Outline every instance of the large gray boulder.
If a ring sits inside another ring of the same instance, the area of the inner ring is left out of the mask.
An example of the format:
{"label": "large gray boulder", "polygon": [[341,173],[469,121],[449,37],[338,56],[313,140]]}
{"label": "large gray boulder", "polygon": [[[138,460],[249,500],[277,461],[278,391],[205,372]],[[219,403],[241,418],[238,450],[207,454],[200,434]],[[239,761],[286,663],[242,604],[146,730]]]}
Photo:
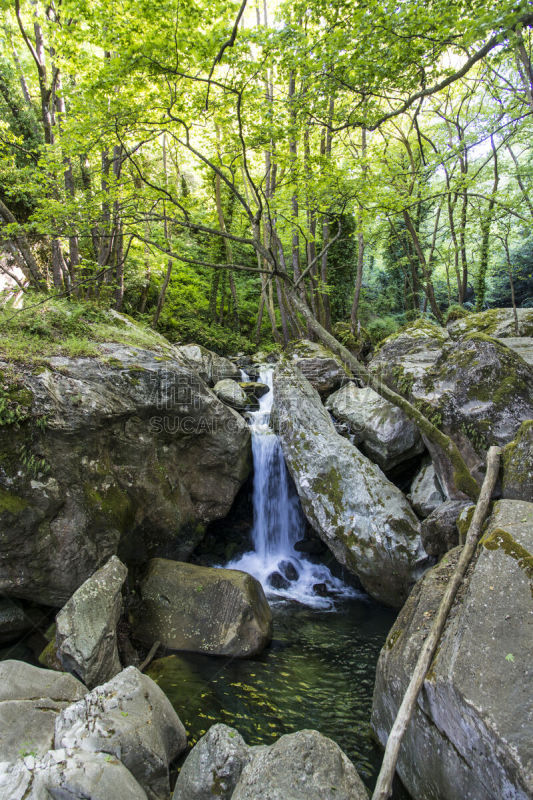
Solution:
{"label": "large gray boulder", "polygon": [[[500,342],[481,333],[471,333],[452,340],[447,332],[426,323],[419,323],[386,340],[372,361],[370,368],[390,386],[419,407],[427,417],[443,431],[454,439],[472,473],[480,480],[487,450],[490,445],[504,445],[513,439],[523,421],[533,418],[533,368],[511,349]],[[448,461],[442,457],[442,453],[426,440],[439,480],[448,499],[464,499],[458,490]]]}
{"label": "large gray boulder", "polygon": [[498,341],[512,350],[531,366],[533,366],[533,337],[517,337],[499,338]]}
{"label": "large gray boulder", "polygon": [[512,308],[494,308],[483,312],[470,314],[448,325],[449,332],[454,336],[458,336],[470,333],[481,333],[492,337],[499,338],[533,337],[533,308],[517,308],[518,328],[516,332],[514,312]]}
{"label": "large gray boulder", "polygon": [[351,373],[347,369],[339,357],[323,345],[307,340],[301,340],[291,345],[287,352],[289,357],[316,390],[322,395],[326,395],[338,388],[348,379]]}
{"label": "large gray boulder", "polygon": [[384,399],[370,387],[360,388],[351,381],[327,398],[325,405],[335,419],[345,423],[354,443],[361,446],[365,454],[386,472],[400,463],[422,452],[424,447],[420,434],[415,424],[399,409]]}
{"label": "large gray boulder", "polygon": [[522,500],[533,503],[533,419],[522,424],[514,440],[505,447],[502,452],[502,493],[505,498]]}
{"label": "large gray boulder", "polygon": [[248,747],[238,731],[223,724],[216,724],[209,729],[193,748],[181,768],[173,793],[172,800],[229,800],[241,775],[244,765],[248,763],[254,748]]}
{"label": "large gray boulder", "polygon": [[303,730],[296,733],[282,736],[272,746],[258,749],[244,767],[231,800],[367,800],[367,792],[354,766],[335,742],[313,730]]}
{"label": "large gray boulder", "polygon": [[103,752],[87,752],[61,749],[50,751],[38,759],[29,756],[14,762],[0,762],[0,796],[6,800],[98,800],[147,800],[147,795],[130,773],[119,760]]}
{"label": "large gray boulder", "polygon": [[[399,775],[412,797],[436,800],[456,800],[460,797],[472,800],[527,800],[533,796],[533,701],[531,690],[533,595],[533,504],[503,499],[496,503],[478,551],[478,558],[455,602],[440,641],[439,648],[423,686],[414,715],[403,740],[398,763]],[[378,662],[372,713],[372,727],[381,742],[385,743],[419,654],[460,553],[458,548],[451,551],[415,587],[389,635]]]}
{"label": "large gray boulder", "polygon": [[169,781],[169,763],[186,749],[187,743],[185,730],[169,700],[153,681],[134,667],[128,667],[108,682],[96,688],[79,702],[72,704],[61,712],[55,722],[55,747],[76,749],[92,752],[104,751],[122,761],[145,791],[150,800],[166,800],[170,792]]}
{"label": "large gray boulder", "polygon": [[241,571],[198,566],[193,564],[162,559],[154,559],[149,562],[148,572],[140,587],[141,602],[134,613],[134,636],[148,646],[158,639],[167,648],[217,655],[248,657],[261,652],[270,642],[272,635],[272,614],[260,583],[250,575]]}
{"label": "large gray boulder", "polygon": [[420,517],[425,518],[435,510],[438,506],[444,502],[445,498],[443,491],[441,487],[432,462],[427,460],[421,467],[413,480],[408,498],[411,504]]}
{"label": "large gray boulder", "polygon": [[172,800],[367,800],[367,792],[354,766],[335,742],[314,730],[304,730],[280,737],[272,746],[248,747],[237,731],[220,724],[212,727],[193,749],[187,758],[179,774]]}
{"label": "large gray boulder", "polygon": [[14,761],[26,754],[42,755],[53,746],[55,721],[59,712],[68,705],[83,696],[86,689],[77,679],[70,675],[40,668],[15,660],[0,661],[0,761]]}
{"label": "large gray boulder", "polygon": [[3,534],[0,557],[0,593],[60,607],[86,579],[116,553],[127,564],[145,561],[152,554],[187,559],[210,521],[225,516],[250,469],[250,433],[242,416],[219,401],[194,371],[168,355],[119,344],[103,344],[100,358],[50,357],[48,366],[31,369],[13,364],[0,366],[9,378],[20,414],[27,415],[23,424],[0,426],[0,450],[3,465],[0,474],[0,528]]}
{"label": "large gray boulder", "polygon": [[344,437],[338,434],[317,393],[301,373],[290,362],[284,362],[274,372],[274,395],[278,430],[287,465],[293,478],[307,519],[341,564],[357,575],[367,592],[384,603],[400,607],[405,600],[412,585],[426,566],[427,558],[421,543],[419,522],[403,494],[386,477],[383,472]]}
{"label": "large gray boulder", "polygon": [[117,644],[117,626],[122,610],[122,587],[127,576],[127,569],[116,556],[112,556],[106,564],[79,587],[56,617],[56,653],[64,669],[76,675],[87,686],[91,688],[110,679],[120,671],[121,667]]}
{"label": "large gray boulder", "polygon": [[230,406],[238,410],[244,410],[248,404],[248,398],[246,393],[239,383],[231,379],[224,379],[216,383],[213,390],[220,400]]}
{"label": "large gray boulder", "polygon": [[178,359],[194,370],[208,386],[213,386],[218,382],[225,379],[240,380],[241,374],[239,368],[227,358],[220,356],[204,347],[196,344],[188,344],[174,347]]}

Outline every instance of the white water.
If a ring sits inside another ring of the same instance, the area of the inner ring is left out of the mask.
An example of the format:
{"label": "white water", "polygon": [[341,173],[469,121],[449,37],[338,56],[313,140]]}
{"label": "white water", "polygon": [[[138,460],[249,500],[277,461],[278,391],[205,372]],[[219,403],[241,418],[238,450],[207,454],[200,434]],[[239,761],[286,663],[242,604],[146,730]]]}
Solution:
{"label": "white water", "polygon": [[[262,367],[260,371],[260,381],[269,387],[269,391],[259,399],[259,411],[250,412],[254,472],[253,503],[254,517],[252,535],[254,550],[227,564],[228,568],[240,569],[250,573],[260,581],[268,597],[274,599],[291,599],[308,606],[324,609],[333,608],[335,598],[359,596],[359,593],[333,576],[327,566],[312,563],[294,549],[295,543],[304,537],[305,521],[298,496],[291,481],[285,462],[279,439],[270,426],[270,418],[273,402],[272,367]],[[319,585],[325,586],[327,596],[320,596],[313,587]]]}

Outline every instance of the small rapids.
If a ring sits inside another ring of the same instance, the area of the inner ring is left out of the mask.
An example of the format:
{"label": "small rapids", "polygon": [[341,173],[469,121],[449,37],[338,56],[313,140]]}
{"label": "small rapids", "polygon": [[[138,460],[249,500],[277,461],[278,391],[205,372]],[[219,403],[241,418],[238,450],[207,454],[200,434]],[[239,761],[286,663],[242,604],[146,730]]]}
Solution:
{"label": "small rapids", "polygon": [[364,596],[334,576],[326,565],[313,563],[295,549],[295,544],[304,537],[305,521],[298,496],[288,472],[279,439],[270,426],[270,417],[273,404],[272,367],[263,367],[260,371],[260,381],[269,387],[269,391],[259,399],[259,411],[249,412],[254,467],[252,543],[255,549],[226,564],[227,568],[239,569],[250,573],[260,581],[269,599],[274,601],[292,600],[309,607],[326,610],[334,608],[335,600]]}

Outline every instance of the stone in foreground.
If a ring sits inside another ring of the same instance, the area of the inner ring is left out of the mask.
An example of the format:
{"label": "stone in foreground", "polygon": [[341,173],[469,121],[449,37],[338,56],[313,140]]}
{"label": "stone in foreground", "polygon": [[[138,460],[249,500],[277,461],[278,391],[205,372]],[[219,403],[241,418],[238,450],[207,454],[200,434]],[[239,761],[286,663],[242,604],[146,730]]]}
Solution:
{"label": "stone in foreground", "polygon": [[417,427],[402,411],[381,397],[371,387],[359,388],[351,381],[329,397],[325,404],[328,409],[336,419],[346,424],[355,444],[362,445],[366,455],[386,471],[423,451],[424,446]]}
{"label": "stone in foreground", "polygon": [[0,761],[13,761],[26,754],[42,755],[53,746],[55,721],[58,714],[65,707],[85,694],[86,688],[71,675],[40,668],[15,660],[0,661]]}
{"label": "stone in foreground", "polygon": [[293,344],[289,352],[293,362],[316,390],[322,395],[326,395],[338,388],[347,380],[350,374],[339,357],[322,344],[305,340],[301,340]]}
{"label": "stone in foreground", "polygon": [[55,731],[55,747],[77,749],[90,752],[103,751],[120,760],[146,792],[149,800],[166,800],[170,792],[169,781],[169,763],[187,748],[185,729],[167,697],[153,681],[134,667],[128,667],[106,684],[96,688],[80,701],[64,709],[56,720]]}
{"label": "stone in foreground", "polygon": [[[478,558],[455,602],[440,641],[440,645],[424,684],[415,713],[403,740],[398,763],[399,775],[412,797],[436,800],[529,800],[533,795],[533,697],[531,691],[533,655],[533,504],[520,501],[503,500],[496,503],[478,551]],[[459,548],[453,550],[416,585],[390,633],[379,659],[373,701],[372,726],[380,741],[385,743],[418,657],[459,555]]]}
{"label": "stone in foreground", "polygon": [[345,438],[337,433],[329,415],[316,392],[298,369],[286,361],[274,372],[275,416],[286,462],[294,481],[307,519],[340,563],[357,575],[366,591],[381,602],[398,607],[403,604],[412,586],[428,563],[421,541],[419,521],[401,491],[388,480],[383,472]]}
{"label": "stone in foreground", "polygon": [[533,502],[533,419],[522,424],[514,440],[505,447],[502,452],[502,493],[504,498],[523,500],[529,502]]}
{"label": "stone in foreground", "polygon": [[241,571],[205,567],[164,559],[151,559],[146,577],[140,586],[141,602],[134,619],[134,635],[142,642],[149,645],[158,640],[169,649],[190,651],[214,655],[226,655],[246,657],[260,653],[269,643],[272,636],[272,618],[271,611],[260,583],[250,575]]}
{"label": "stone in foreground", "polygon": [[444,502],[445,498],[437,477],[434,466],[429,460],[421,468],[415,477],[411,486],[411,491],[408,497],[413,507],[420,517],[424,518],[431,514],[436,508]]}
{"label": "stone in foreground", "polygon": [[244,410],[248,404],[248,398],[246,393],[239,383],[231,379],[224,379],[216,383],[213,390],[220,400],[233,408],[240,410]]}
{"label": "stone in foreground", "polygon": [[120,761],[104,752],[94,753],[61,749],[50,751],[39,760],[30,756],[12,763],[0,763],[0,796],[6,800],[111,800],[147,800],[147,795]]}
{"label": "stone in foreground", "polygon": [[57,654],[64,668],[76,676],[90,688],[105,682],[121,671],[121,666],[118,652],[116,630],[122,609],[122,587],[127,576],[127,569],[115,555],[78,589],[56,617],[56,632]]}

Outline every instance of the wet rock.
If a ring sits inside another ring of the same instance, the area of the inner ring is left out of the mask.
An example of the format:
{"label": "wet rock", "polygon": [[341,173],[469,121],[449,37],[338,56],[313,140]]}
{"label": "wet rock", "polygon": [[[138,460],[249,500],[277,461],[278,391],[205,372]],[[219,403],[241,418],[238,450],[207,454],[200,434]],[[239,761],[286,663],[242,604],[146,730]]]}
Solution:
{"label": "wet rock", "polygon": [[192,344],[174,347],[177,357],[194,370],[200,377],[204,381],[210,386],[214,386],[218,382],[227,379],[231,379],[235,381],[240,380],[240,371],[238,367],[228,359],[217,354],[200,345]]}
{"label": "wet rock", "polygon": [[328,595],[328,589],[325,583],[317,583],[313,585],[313,593],[318,596],[323,597],[327,597]]}
{"label": "wet rock", "polygon": [[249,760],[252,750],[246,744],[238,731],[223,724],[218,724],[211,727],[208,731],[197,743],[188,756],[179,774],[171,800],[229,800],[240,777],[243,767]]}
{"label": "wet rock", "polygon": [[287,590],[290,586],[290,581],[279,572],[273,572],[268,578],[268,582],[272,588],[280,590]]}
{"label": "wet rock", "polygon": [[169,763],[186,749],[187,743],[185,730],[168,699],[154,681],[133,667],[128,667],[108,682],[96,688],[79,702],[73,704],[63,710],[57,718],[55,726],[55,747],[77,749],[88,752],[103,751],[120,760],[131,773],[144,790],[149,800],[166,800],[170,792],[169,779]]}
{"label": "wet rock", "polygon": [[[480,545],[475,566],[470,570],[451,611],[435,657],[420,694],[414,716],[404,737],[398,763],[399,775],[412,797],[433,797],[439,800],[455,800],[459,797],[471,800],[526,800],[533,795],[533,707],[531,701],[531,664],[533,660],[531,568],[533,561],[533,504],[514,500],[503,500],[496,503]],[[372,714],[372,726],[381,743],[385,743],[419,654],[460,553],[458,547],[448,553],[415,587],[389,635],[378,662]]]}
{"label": "wet rock", "polygon": [[7,660],[0,662],[0,761],[14,761],[25,755],[42,755],[53,746],[55,721],[59,712],[73,701],[83,697],[86,691],[85,687],[71,675],[38,668],[19,661]]}
{"label": "wet rock", "polygon": [[421,532],[424,548],[429,555],[439,560],[443,557],[445,553],[459,544],[459,531],[457,525],[458,517],[464,509],[474,506],[467,501],[447,501],[440,504],[423,522],[421,526]]}
{"label": "wet rock", "polygon": [[250,656],[260,652],[270,642],[272,634],[272,616],[262,588],[257,580],[245,572],[207,567],[163,559],[154,559],[150,561],[147,575],[140,587],[141,603],[134,616],[134,636],[149,646],[157,640],[170,649],[191,651],[215,655]]}
{"label": "wet rock", "polygon": [[265,384],[257,381],[250,381],[246,382],[242,382],[239,384],[248,396],[252,396],[258,399],[270,391],[269,387]]}
{"label": "wet rock", "polygon": [[147,800],[147,795],[120,761],[105,753],[92,753],[60,749],[50,751],[39,759],[30,756],[12,763],[0,763],[0,796],[14,800],[43,800],[48,797],[57,800]]}
{"label": "wet rock", "polygon": [[278,567],[280,571],[288,580],[292,582],[297,581],[299,577],[299,573],[295,566],[290,560],[285,560],[279,563]]}
{"label": "wet rock", "polygon": [[299,371],[290,363],[284,362],[274,372],[274,394],[277,411],[278,430],[288,468],[293,478],[306,516],[313,528],[342,565],[357,576],[369,594],[387,604],[401,606],[414,582],[425,568],[427,557],[422,547],[419,522],[403,494],[386,477],[382,471],[345,438],[338,434],[318,395]]}
{"label": "wet rock", "polygon": [[368,457],[386,471],[422,452],[424,447],[420,434],[416,426],[405,415],[401,410],[382,398],[371,387],[359,388],[351,381],[329,397],[325,405],[335,418],[346,424],[355,444],[360,445]]}
{"label": "wet rock", "polygon": [[314,730],[303,730],[293,734],[281,736],[272,746],[258,749],[244,767],[232,796],[232,800],[296,800],[368,800],[367,792],[353,765],[335,742]]}
{"label": "wet rock", "polygon": [[436,474],[435,469],[431,461],[427,461],[421,468],[415,477],[411,486],[411,491],[408,498],[416,512],[423,518],[427,517],[431,513],[444,502],[445,498]]}
{"label": "wet rock", "polygon": [[72,673],[91,688],[110,679],[120,671],[121,667],[117,644],[117,626],[122,610],[122,587],[127,576],[127,569],[115,555],[106,564],[80,586],[56,617],[56,654],[65,669]]}
{"label": "wet rock", "polygon": [[213,390],[220,400],[234,408],[240,410],[244,410],[248,404],[248,399],[246,393],[239,383],[234,380],[228,379],[224,379],[216,383]]}
{"label": "wet rock", "polygon": [[287,353],[294,363],[315,389],[321,394],[327,394],[338,388],[348,379],[349,373],[340,358],[327,348],[321,344],[302,339],[291,346]]}
{"label": "wet rock", "polygon": [[0,448],[6,468],[0,477],[0,526],[4,532],[0,557],[0,593],[61,608],[79,586],[115,553],[126,563],[140,563],[155,554],[187,559],[202,537],[207,523],[226,515],[251,466],[250,430],[240,415],[219,401],[194,371],[168,355],[119,344],[101,344],[101,358],[50,357],[48,366],[33,369],[12,364],[9,368],[23,387],[17,393],[29,417],[24,425],[0,427]]}
{"label": "wet rock", "polygon": [[514,440],[505,447],[502,452],[502,493],[504,498],[516,499],[533,502],[533,419],[522,424]]}

